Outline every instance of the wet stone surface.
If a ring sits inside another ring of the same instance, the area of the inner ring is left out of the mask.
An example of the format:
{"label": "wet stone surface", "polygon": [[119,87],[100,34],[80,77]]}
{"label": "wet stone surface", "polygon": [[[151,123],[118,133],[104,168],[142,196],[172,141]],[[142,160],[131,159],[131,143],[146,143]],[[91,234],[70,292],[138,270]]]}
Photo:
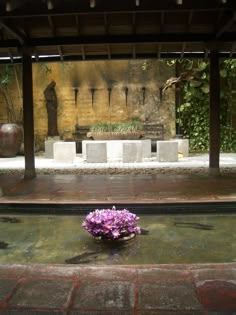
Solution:
{"label": "wet stone surface", "polygon": [[73,281],[67,280],[62,281],[58,280],[50,280],[30,279],[21,282],[18,286],[16,291],[13,297],[9,300],[10,307],[31,307],[59,308],[66,307],[70,299],[74,283]]}
{"label": "wet stone surface", "polygon": [[195,295],[195,288],[193,282],[175,281],[155,281],[155,283],[145,283],[141,284],[139,289],[140,309],[154,309],[167,310],[171,309],[176,310],[200,310],[203,308]]}
{"label": "wet stone surface", "polygon": [[[134,305],[134,285],[130,283],[122,281],[116,281],[112,282],[104,281],[100,282],[90,281],[81,281],[77,290],[76,295],[74,301],[74,309],[80,309],[103,310],[129,310],[133,309]],[[91,305],[91,300],[93,302]]]}

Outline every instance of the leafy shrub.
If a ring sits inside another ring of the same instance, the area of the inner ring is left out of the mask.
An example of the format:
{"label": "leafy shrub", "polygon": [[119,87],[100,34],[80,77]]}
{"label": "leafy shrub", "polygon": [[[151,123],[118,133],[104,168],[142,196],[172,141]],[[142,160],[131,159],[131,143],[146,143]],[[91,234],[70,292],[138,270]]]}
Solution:
{"label": "leafy shrub", "polygon": [[118,132],[133,133],[139,131],[143,131],[143,126],[141,122],[137,121],[130,121],[132,122],[116,123],[101,123],[94,125],[90,127],[90,132]]}

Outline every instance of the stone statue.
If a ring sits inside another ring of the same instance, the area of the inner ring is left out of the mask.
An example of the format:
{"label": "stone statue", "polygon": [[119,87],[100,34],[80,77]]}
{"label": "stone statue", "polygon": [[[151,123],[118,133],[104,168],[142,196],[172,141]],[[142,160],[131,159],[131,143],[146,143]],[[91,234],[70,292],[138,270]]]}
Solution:
{"label": "stone statue", "polygon": [[54,136],[58,136],[57,119],[57,98],[55,90],[56,82],[52,80],[50,84],[48,84],[48,85],[44,91],[45,98],[46,100],[46,104],[48,116],[48,136],[52,137]]}

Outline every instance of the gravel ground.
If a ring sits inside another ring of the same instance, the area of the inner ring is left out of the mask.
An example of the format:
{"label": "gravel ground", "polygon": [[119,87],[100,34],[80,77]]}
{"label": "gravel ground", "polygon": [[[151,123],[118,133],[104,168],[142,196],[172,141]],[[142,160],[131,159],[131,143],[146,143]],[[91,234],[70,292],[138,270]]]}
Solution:
{"label": "gravel ground", "polygon": [[[209,154],[203,154],[193,155],[183,158],[179,158],[179,162],[173,162],[169,163],[165,162],[157,162],[154,154],[150,161],[139,163],[124,163],[120,162],[106,163],[88,163],[84,161],[81,154],[77,154],[76,163],[58,163],[51,159],[46,159],[42,153],[39,153],[35,158],[35,165],[37,174],[132,174],[166,174],[164,173],[173,174],[207,174],[209,169]],[[24,174],[24,156],[17,156],[13,158],[0,158],[0,174]],[[236,153],[222,153],[220,156],[220,169],[222,174],[236,174]]]}

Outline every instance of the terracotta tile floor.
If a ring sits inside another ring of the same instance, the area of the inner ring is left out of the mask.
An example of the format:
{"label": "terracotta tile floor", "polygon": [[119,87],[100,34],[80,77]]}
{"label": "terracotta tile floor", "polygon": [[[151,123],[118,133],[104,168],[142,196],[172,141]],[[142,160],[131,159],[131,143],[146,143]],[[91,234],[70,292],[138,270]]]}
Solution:
{"label": "terracotta tile floor", "polygon": [[130,174],[122,175],[111,175],[107,174],[101,175],[68,175],[39,175],[34,179],[25,181],[22,175],[0,175],[0,203],[34,203],[74,203],[78,204],[83,203],[140,203],[154,203],[203,202],[212,201],[216,202],[223,201],[236,201],[236,175],[223,175],[219,176],[201,175],[149,175]]}

